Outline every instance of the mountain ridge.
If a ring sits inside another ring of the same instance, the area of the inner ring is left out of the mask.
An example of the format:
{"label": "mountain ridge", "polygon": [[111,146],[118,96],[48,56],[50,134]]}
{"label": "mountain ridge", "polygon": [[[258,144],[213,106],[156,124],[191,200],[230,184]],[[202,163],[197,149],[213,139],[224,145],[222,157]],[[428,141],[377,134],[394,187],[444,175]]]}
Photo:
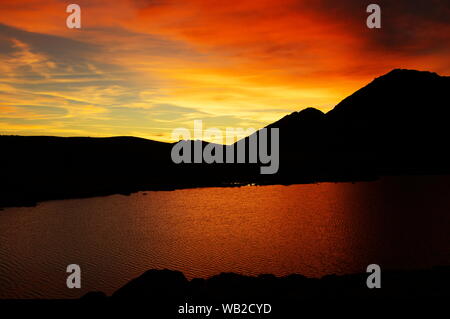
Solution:
{"label": "mountain ridge", "polygon": [[[450,90],[450,77],[426,71],[395,69],[377,78],[343,100],[326,114],[312,107],[288,114],[265,128],[280,128],[280,169],[275,175],[259,175],[259,164],[173,164],[170,154],[173,144],[134,137],[117,137],[95,138],[82,137],[16,136],[0,136],[0,146],[4,155],[0,159],[0,165],[4,168],[0,174],[0,207],[32,205],[41,200],[86,197],[121,193],[126,194],[142,190],[155,190],[210,186],[224,186],[250,184],[286,184],[328,181],[345,181],[372,180],[384,175],[423,174],[450,174],[450,156],[446,149],[450,134],[447,128],[450,111],[447,94]],[[201,142],[204,147],[209,143]]]}

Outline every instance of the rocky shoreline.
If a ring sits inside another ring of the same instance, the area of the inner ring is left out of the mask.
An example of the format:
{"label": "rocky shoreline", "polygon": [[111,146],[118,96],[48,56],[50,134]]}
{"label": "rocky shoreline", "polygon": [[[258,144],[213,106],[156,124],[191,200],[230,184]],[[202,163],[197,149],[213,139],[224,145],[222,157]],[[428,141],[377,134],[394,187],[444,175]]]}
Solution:
{"label": "rocky shoreline", "polygon": [[[123,305],[149,309],[160,318],[248,318],[287,318],[310,306],[316,311],[334,313],[336,307],[348,307],[354,309],[353,305],[365,306],[376,305],[383,308],[387,305],[401,307],[406,303],[410,312],[416,300],[427,300],[443,306],[450,298],[450,266],[441,266],[429,269],[411,270],[382,270],[381,289],[369,289],[366,284],[368,273],[344,275],[328,275],[321,278],[310,278],[297,274],[280,277],[268,274],[256,276],[246,276],[233,273],[223,273],[206,279],[196,278],[189,280],[180,272],[166,269],[160,270],[152,269],[132,280],[109,296],[101,292],[91,292],[83,296],[79,301],[84,305],[105,305],[108,310],[110,306],[119,307]],[[245,305],[254,304],[258,305],[269,304],[271,309],[270,313],[262,314],[225,314],[219,309],[224,305],[234,304]],[[199,305],[211,305],[212,309],[218,309],[219,313],[213,311],[209,317],[204,314],[194,316],[179,312]]]}

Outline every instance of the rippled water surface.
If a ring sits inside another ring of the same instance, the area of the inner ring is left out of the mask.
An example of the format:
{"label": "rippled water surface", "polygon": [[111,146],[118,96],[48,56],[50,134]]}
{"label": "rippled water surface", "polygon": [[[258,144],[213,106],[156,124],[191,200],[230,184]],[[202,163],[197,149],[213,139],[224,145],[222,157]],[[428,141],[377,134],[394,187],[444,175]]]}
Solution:
{"label": "rippled water surface", "polygon": [[[252,186],[236,188],[206,188],[138,193],[128,196],[117,195],[105,197],[45,202],[30,208],[11,208],[0,211],[0,298],[33,297],[57,298],[78,297],[89,291],[98,290],[110,293],[146,270],[152,268],[169,268],[183,271],[187,277],[204,277],[227,271],[249,274],[270,273],[281,275],[296,273],[318,277],[326,274],[362,272],[369,263],[377,263],[386,268],[411,268],[450,264],[450,176],[385,178],[376,182],[346,183],[330,183],[284,186]],[[66,266],[73,263],[80,264],[82,271],[82,289],[66,289]]]}

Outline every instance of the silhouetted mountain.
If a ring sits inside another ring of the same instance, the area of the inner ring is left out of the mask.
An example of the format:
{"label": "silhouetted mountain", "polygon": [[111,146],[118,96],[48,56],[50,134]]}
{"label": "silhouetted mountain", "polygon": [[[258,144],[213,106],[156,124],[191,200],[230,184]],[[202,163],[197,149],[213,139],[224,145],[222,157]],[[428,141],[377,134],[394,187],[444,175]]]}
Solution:
{"label": "silhouetted mountain", "polygon": [[[173,144],[158,142],[132,137],[96,138],[81,138],[0,136],[1,157],[0,206],[31,205],[40,200],[92,196],[150,190],[219,185],[236,185],[250,183],[268,184],[273,183],[285,184],[324,181],[341,181],[370,179],[389,174],[450,174],[450,157],[446,146],[450,136],[447,124],[450,113],[448,98],[450,87],[450,77],[440,76],[436,73],[396,69],[378,78],[342,101],[332,110],[325,114],[318,110],[311,108],[289,114],[266,128],[280,128],[280,169],[275,175],[260,175],[260,164],[173,164],[170,154]],[[201,143],[203,148],[210,143],[189,141],[190,144]],[[231,146],[237,150],[237,143]]]}
{"label": "silhouetted mountain", "polygon": [[345,99],[326,115],[326,125],[332,138],[333,145],[337,150],[356,151],[371,157],[370,165],[376,168],[378,173],[391,172],[395,173],[422,170],[433,171],[448,170],[448,153],[445,146],[450,136],[447,128],[450,111],[447,92],[450,88],[450,77],[441,77],[434,73],[398,69],[376,79],[368,85]]}
{"label": "silhouetted mountain", "polygon": [[325,114],[317,110],[309,108],[299,112],[295,112],[268,126],[268,128],[278,127],[280,131],[280,153],[281,160],[280,174],[273,178],[279,178],[284,181],[301,179],[310,177],[314,180],[343,179],[363,177],[367,178],[387,174],[444,173],[448,173],[450,168],[450,157],[445,146],[450,136],[447,124],[450,114],[450,110],[447,93],[450,89],[450,77],[445,77],[429,72],[396,69],[378,78],[342,101],[332,110]]}

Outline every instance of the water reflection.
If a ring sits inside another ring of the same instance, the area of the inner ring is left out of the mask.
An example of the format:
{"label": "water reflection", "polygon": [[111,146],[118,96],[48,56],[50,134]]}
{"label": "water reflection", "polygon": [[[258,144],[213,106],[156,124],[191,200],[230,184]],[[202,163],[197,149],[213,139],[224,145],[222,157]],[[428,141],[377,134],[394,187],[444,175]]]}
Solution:
{"label": "water reflection", "polygon": [[[137,193],[127,197],[120,195],[87,199],[46,202],[32,208],[11,208],[0,212],[0,297],[77,297],[90,290],[102,290],[109,293],[149,268],[168,268],[182,270],[188,277],[213,275],[227,270],[247,274],[271,273],[282,275],[296,272],[309,276],[320,276],[332,273],[362,272],[369,263],[377,263],[385,267],[411,268],[450,263],[450,177],[397,177],[369,183],[327,183],[308,185],[276,186],[249,186],[237,188],[204,188],[173,191]],[[65,287],[66,266],[72,263],[80,264],[82,271],[82,290],[70,290]]]}

